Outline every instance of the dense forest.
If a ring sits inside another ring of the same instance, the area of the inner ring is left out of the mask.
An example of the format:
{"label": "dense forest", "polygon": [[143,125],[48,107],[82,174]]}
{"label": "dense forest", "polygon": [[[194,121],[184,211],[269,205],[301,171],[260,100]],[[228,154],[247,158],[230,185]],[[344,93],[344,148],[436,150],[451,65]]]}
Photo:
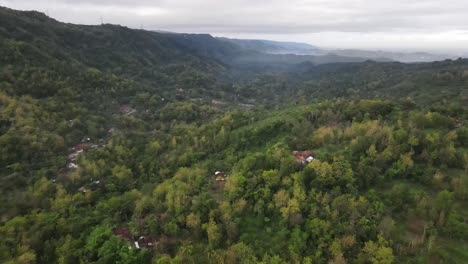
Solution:
{"label": "dense forest", "polygon": [[38,12],[21,12],[0,7],[0,238],[0,263],[11,263],[372,263],[468,263],[468,60],[461,59],[417,64],[352,60],[345,63],[329,57],[297,56],[266,54],[206,35],[163,33],[131,29],[115,25],[85,26],[60,23]]}

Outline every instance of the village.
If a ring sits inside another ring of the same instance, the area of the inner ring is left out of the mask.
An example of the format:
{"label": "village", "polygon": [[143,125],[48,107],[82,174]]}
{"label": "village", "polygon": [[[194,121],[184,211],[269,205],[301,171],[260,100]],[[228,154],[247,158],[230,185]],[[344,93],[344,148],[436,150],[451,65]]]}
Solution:
{"label": "village", "polygon": [[[96,149],[102,147],[104,147],[109,139],[116,130],[113,126],[107,130],[106,138],[101,138],[96,141],[90,137],[86,136],[81,139],[80,143],[77,144],[69,149],[69,152],[67,156],[67,165],[63,171],[66,176],[72,171],[78,169],[79,167],[78,161],[80,156],[85,154],[88,150]],[[123,116],[127,116],[135,114],[138,111],[129,105],[125,104],[119,107],[118,113]],[[90,183],[79,188],[78,191],[84,193],[102,183],[98,180],[90,179]],[[73,127],[73,121],[71,119],[68,126]],[[51,179],[51,183],[56,183],[57,179],[55,178]]]}
{"label": "village", "polygon": [[[116,236],[121,237],[129,241],[129,249],[134,248],[138,250],[145,249],[149,249],[157,245],[157,238],[150,236],[132,235],[130,229],[127,227],[121,227],[119,228],[114,228],[112,232]],[[212,180],[216,183],[213,187],[214,194],[217,200],[221,200],[223,190],[229,178],[226,172],[222,171],[215,171],[212,176]],[[315,160],[313,151],[306,150],[304,151],[292,151],[291,154],[300,165],[305,165]]]}
{"label": "village", "polygon": [[[78,163],[80,156],[91,150],[105,146],[108,140],[116,130],[116,129],[112,127],[108,129],[106,137],[96,141],[89,137],[83,137],[80,143],[70,148],[67,160],[66,172],[69,173],[74,170],[80,168]],[[157,239],[151,236],[133,235],[128,227],[117,227],[112,230],[113,235],[123,238],[129,242],[129,249],[134,248],[138,250],[153,248],[157,243]],[[212,179],[215,184],[213,186],[214,195],[219,202],[223,197],[223,191],[229,179],[229,177],[226,172],[219,170],[212,173]],[[314,160],[314,152],[307,150],[301,151],[295,150],[290,153],[294,157],[295,161],[302,165],[306,165]],[[94,189],[101,184],[101,180],[90,179],[90,183],[81,186],[77,191],[82,193],[86,193]],[[137,110],[127,105],[121,105],[119,109],[119,115],[126,116],[136,113]],[[254,105],[244,104],[239,104],[241,107],[248,108],[254,107]],[[184,94],[184,90],[178,88],[177,93],[180,97]],[[225,103],[219,101],[213,100],[211,104],[220,105]],[[57,180],[53,179],[54,183]]]}

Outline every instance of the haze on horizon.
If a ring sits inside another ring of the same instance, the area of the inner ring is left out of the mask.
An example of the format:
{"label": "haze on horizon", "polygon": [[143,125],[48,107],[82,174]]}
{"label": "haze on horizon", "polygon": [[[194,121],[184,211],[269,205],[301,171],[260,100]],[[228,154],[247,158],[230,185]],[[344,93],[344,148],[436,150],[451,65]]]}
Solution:
{"label": "haze on horizon", "polygon": [[468,54],[468,1],[460,0],[403,0],[383,1],[361,0],[292,0],[288,1],[276,0],[269,1],[263,0],[250,1],[244,0],[221,1],[217,0],[101,0],[97,3],[92,0],[0,0],[0,5],[19,10],[35,10],[46,13],[59,21],[80,24],[101,24],[101,17],[105,23],[120,24],[128,27],[191,33],[209,33],[213,35],[225,37],[303,42],[326,48],[414,51],[424,51],[455,54]]}

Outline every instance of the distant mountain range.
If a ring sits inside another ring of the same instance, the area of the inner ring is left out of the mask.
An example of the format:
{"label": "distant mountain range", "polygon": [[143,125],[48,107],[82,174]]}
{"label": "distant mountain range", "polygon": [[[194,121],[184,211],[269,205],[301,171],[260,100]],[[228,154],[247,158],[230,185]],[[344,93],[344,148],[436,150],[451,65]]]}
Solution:
{"label": "distant mountain range", "polygon": [[284,42],[267,40],[249,39],[240,39],[218,38],[221,40],[227,41],[240,46],[243,48],[271,54],[285,54],[308,55],[325,55],[319,47],[304,43],[290,42]]}
{"label": "distant mountain range", "polygon": [[337,58],[347,57],[356,58],[361,58],[378,61],[397,61],[406,63],[439,61],[447,59],[455,59],[459,56],[444,54],[435,54],[424,52],[407,52],[378,51],[349,49],[327,49],[304,43],[290,42],[284,42],[267,40],[251,39],[240,39],[218,38],[220,39],[237,45],[245,49],[249,49],[259,52],[271,54],[290,54],[301,55],[324,56],[334,56]]}
{"label": "distant mountain range", "polygon": [[456,59],[457,56],[445,54],[435,54],[424,52],[415,52],[407,53],[401,52],[379,51],[358,50],[348,49],[342,50],[331,50],[327,52],[335,54],[339,56],[364,57],[371,59],[380,58],[386,58],[391,60],[396,61],[407,63],[418,62],[425,62],[440,61],[448,59]]}

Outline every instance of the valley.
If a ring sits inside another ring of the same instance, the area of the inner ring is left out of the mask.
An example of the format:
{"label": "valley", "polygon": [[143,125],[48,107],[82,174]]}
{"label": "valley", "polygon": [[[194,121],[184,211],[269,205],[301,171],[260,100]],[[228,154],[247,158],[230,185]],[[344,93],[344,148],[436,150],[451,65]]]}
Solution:
{"label": "valley", "polygon": [[[466,263],[468,242],[468,60],[463,58],[420,63],[404,63],[385,58],[373,60],[360,56],[292,54],[272,50],[273,42],[262,42],[270,49],[268,53],[256,42],[217,38],[207,34],[155,32],[108,24],[92,26],[62,23],[36,11],[21,11],[0,7],[0,238],[0,263],[381,263]],[[297,43],[289,43],[291,48],[314,49]]]}

